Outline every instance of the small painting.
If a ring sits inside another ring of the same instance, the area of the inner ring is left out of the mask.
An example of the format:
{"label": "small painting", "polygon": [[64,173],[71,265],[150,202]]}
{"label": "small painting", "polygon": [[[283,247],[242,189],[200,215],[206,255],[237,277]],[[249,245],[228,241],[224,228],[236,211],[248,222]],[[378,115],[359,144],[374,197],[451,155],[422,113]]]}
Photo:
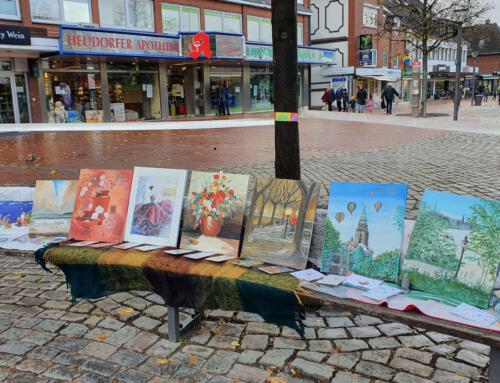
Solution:
{"label": "small painting", "polygon": [[259,177],[256,181],[242,248],[242,257],[255,259],[272,264],[284,266],[296,269],[304,269],[307,262],[315,217],[315,212],[319,194],[319,183],[307,183],[303,181],[265,178]]}
{"label": "small painting", "polygon": [[329,204],[325,225],[325,233],[321,261],[321,271],[332,274],[347,275],[354,273],[373,278],[396,282],[399,274],[401,251],[403,239],[406,198],[408,189],[407,185],[397,184],[357,183],[331,182]]}
{"label": "small painting", "polygon": [[69,238],[77,240],[93,240],[103,242],[122,242],[127,214],[132,176],[132,170],[109,170],[81,169],[75,203],[70,227]]}
{"label": "small painting", "polygon": [[192,171],[184,215],[184,221],[180,248],[237,256],[238,254],[248,189],[249,175],[229,174],[221,172],[213,173]]}
{"label": "small painting", "polygon": [[33,205],[31,226],[29,230],[29,234],[40,235],[67,236],[69,231],[74,204],[78,185],[78,181],[58,180],[38,180],[36,183]]}
{"label": "small painting", "polygon": [[488,308],[500,259],[500,202],[483,200],[474,197],[427,190],[424,194],[403,266],[403,271],[409,274],[411,287],[420,290],[455,299],[482,308]]}
{"label": "small painting", "polygon": [[31,223],[31,217],[33,201],[34,188],[30,187],[0,187],[0,234],[5,235],[22,235],[28,233],[29,227]]}
{"label": "small painting", "polygon": [[177,246],[187,174],[187,170],[166,169],[135,167],[134,172],[125,232],[125,241],[163,246]]}

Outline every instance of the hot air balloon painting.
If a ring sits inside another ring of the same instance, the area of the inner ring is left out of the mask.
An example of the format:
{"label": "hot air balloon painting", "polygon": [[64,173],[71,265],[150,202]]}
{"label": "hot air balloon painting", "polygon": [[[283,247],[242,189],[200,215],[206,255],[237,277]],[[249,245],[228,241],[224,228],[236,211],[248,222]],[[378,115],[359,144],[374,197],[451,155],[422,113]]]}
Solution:
{"label": "hot air balloon painting", "polygon": [[340,183],[332,182],[330,190],[329,203],[322,254],[319,266],[322,272],[344,275],[353,273],[393,282],[397,281],[400,263],[400,256],[403,238],[404,219],[407,191],[407,186],[396,184]]}

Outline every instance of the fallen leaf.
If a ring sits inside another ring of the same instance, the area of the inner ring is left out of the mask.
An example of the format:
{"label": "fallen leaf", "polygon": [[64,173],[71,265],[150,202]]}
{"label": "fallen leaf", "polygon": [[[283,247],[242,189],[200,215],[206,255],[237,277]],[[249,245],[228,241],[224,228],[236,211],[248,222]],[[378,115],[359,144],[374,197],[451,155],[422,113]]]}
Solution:
{"label": "fallen leaf", "polygon": [[231,342],[231,346],[234,348],[236,348],[240,346],[240,343],[236,341],[232,341],[234,342]]}
{"label": "fallen leaf", "polygon": [[292,376],[295,377],[297,377],[301,374],[298,371],[292,368],[290,370]]}
{"label": "fallen leaf", "polygon": [[120,308],[116,310],[116,313],[121,316],[127,316],[131,315],[134,311],[132,308]]}
{"label": "fallen leaf", "polygon": [[286,378],[284,377],[273,377],[271,376],[266,379],[266,383],[286,383],[288,382]]}
{"label": "fallen leaf", "polygon": [[95,339],[100,342],[104,342],[109,336],[110,335],[103,333],[101,333],[96,335]]}
{"label": "fallen leaf", "polygon": [[170,364],[170,360],[168,359],[161,358],[157,358],[156,360],[157,364],[162,365],[166,365]]}
{"label": "fallen leaf", "polygon": [[56,170],[52,170],[50,173],[51,176],[55,175],[57,173]]}
{"label": "fallen leaf", "polygon": [[342,351],[341,347],[337,345],[334,350],[335,353],[340,353]]}
{"label": "fallen leaf", "polygon": [[190,355],[187,362],[190,365],[196,365],[198,362],[198,358],[196,356],[192,355]]}
{"label": "fallen leaf", "polygon": [[195,245],[199,244],[199,240],[194,238],[190,239],[189,238],[189,242]]}
{"label": "fallen leaf", "polygon": [[217,335],[220,334],[220,330],[217,328],[213,328],[215,329],[210,329],[210,333],[213,335]]}

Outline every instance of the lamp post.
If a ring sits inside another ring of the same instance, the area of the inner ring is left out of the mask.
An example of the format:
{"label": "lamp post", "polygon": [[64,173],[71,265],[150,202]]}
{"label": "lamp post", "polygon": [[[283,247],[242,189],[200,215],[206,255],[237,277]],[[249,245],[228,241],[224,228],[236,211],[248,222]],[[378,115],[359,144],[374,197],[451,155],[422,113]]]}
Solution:
{"label": "lamp post", "polygon": [[462,54],[463,56],[462,47],[462,22],[457,22],[457,53],[455,73],[455,81],[454,104],[454,109],[453,120],[456,121],[458,120],[458,113],[461,96],[460,88],[460,79],[462,63]]}
{"label": "lamp post", "polygon": [[475,99],[476,79],[476,71],[475,73],[477,59],[479,52],[479,51],[484,44],[484,39],[480,39],[477,48],[472,50],[473,64],[473,72],[472,87],[471,106],[475,105],[474,104]]}

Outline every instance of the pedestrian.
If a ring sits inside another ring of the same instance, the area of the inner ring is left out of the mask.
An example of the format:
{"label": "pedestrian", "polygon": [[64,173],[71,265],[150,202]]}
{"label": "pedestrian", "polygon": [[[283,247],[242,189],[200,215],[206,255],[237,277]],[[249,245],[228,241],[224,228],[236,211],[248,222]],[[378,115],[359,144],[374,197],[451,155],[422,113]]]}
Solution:
{"label": "pedestrian", "polygon": [[356,95],[356,99],[358,106],[358,113],[364,113],[364,112],[366,105],[366,101],[368,97],[367,92],[364,88],[363,85],[359,85],[357,93]]}
{"label": "pedestrian", "polygon": [[223,104],[224,112],[226,115],[230,115],[229,107],[232,97],[230,89],[226,80],[223,83]]}
{"label": "pedestrian", "polygon": [[337,106],[338,113],[342,111],[342,96],[343,90],[342,88],[338,88],[335,93],[335,98]]}
{"label": "pedestrian", "polygon": [[342,92],[342,102],[343,112],[348,112],[349,96],[347,91],[348,90],[344,88]]}
{"label": "pedestrian", "polygon": [[218,111],[218,115],[221,116],[225,114],[224,105],[224,90],[222,81],[220,81],[217,90],[217,97]]}
{"label": "pedestrian", "polygon": [[332,95],[333,91],[331,87],[332,86],[328,86],[323,95],[321,99],[324,104],[324,105],[328,107],[328,111],[332,111]]}
{"label": "pedestrian", "polygon": [[366,107],[366,108],[370,113],[373,112],[375,105],[372,94],[370,94],[367,100]]}
{"label": "pedestrian", "polygon": [[349,102],[352,112],[355,113],[356,109],[356,97],[354,96],[352,96]]}
{"label": "pedestrian", "polygon": [[495,88],[493,91],[493,99],[492,97],[493,101],[496,101],[497,97],[497,91]]}
{"label": "pedestrian", "polygon": [[395,96],[400,97],[399,93],[394,89],[390,83],[384,88],[384,90],[382,94],[382,98],[385,102],[386,106],[386,113],[387,115],[392,114],[392,105],[395,99]]}

